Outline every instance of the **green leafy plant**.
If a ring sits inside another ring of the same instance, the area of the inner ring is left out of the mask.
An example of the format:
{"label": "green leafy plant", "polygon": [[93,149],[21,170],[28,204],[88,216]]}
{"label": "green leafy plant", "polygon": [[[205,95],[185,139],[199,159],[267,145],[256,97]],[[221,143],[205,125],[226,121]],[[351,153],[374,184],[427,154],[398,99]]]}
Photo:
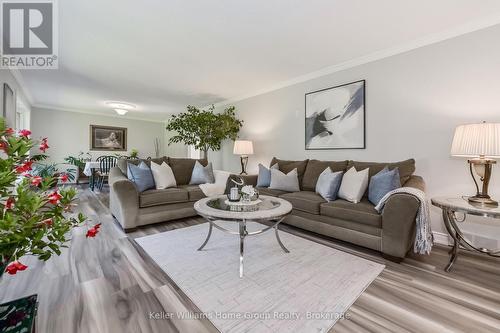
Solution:
{"label": "green leafy plant", "polygon": [[75,179],[76,174],[76,169],[69,169],[64,172],[59,172],[57,168],[59,164],[55,163],[47,164],[35,163],[32,170],[31,175],[35,176],[39,176],[43,178],[52,177],[55,181],[53,185],[54,186],[57,184],[58,178],[64,174],[67,176],[67,180],[73,182]]}
{"label": "green leafy plant", "polygon": [[79,168],[79,170],[84,170],[85,166],[85,162],[84,160],[73,156],[69,156],[65,158],[64,157],[64,161],[69,164],[73,165]]}
{"label": "green leafy plant", "polygon": [[[87,218],[82,213],[76,214],[72,212],[75,203],[77,192],[75,188],[67,186],[52,189],[52,184],[58,181],[65,182],[69,178],[65,173],[58,176],[48,174],[44,177],[32,174],[34,162],[47,158],[42,154],[28,156],[35,144],[28,136],[32,133],[28,130],[22,130],[17,133],[10,128],[6,128],[4,120],[0,117],[0,275],[3,271],[13,274],[28,268],[18,260],[25,255],[32,255],[41,260],[47,260],[54,254],[59,255],[62,247],[66,247],[71,229],[83,225]],[[87,237],[94,237],[100,229],[100,223],[87,230]],[[49,148],[46,137],[39,144],[38,148],[44,153]]]}
{"label": "green leafy plant", "polygon": [[236,118],[235,110],[235,106],[230,106],[220,113],[215,113],[215,108],[213,104],[208,110],[201,110],[193,106],[187,106],[187,112],[176,115],[172,115],[168,122],[166,129],[177,133],[169,139],[169,144],[182,142],[187,145],[191,145],[202,152],[206,159],[208,150],[216,151],[220,150],[222,141],[226,139],[236,140],[239,132],[244,122]]}
{"label": "green leafy plant", "polygon": [[138,158],[138,153],[139,153],[137,149],[132,149],[130,154],[130,158]]}

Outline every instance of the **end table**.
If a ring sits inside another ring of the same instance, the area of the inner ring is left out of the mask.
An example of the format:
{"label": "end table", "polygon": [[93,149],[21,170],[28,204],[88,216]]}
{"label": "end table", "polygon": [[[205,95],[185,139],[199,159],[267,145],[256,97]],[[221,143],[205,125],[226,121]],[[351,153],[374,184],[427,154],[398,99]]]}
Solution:
{"label": "end table", "polygon": [[[459,249],[460,246],[496,257],[500,257],[500,249],[487,249],[474,246],[464,235],[460,229],[458,224],[465,222],[466,216],[471,215],[500,219],[500,207],[490,207],[479,205],[474,205],[468,202],[467,197],[437,197],[430,199],[433,205],[442,209],[443,218],[446,229],[454,241],[453,247],[450,251],[450,260],[445,269],[446,272],[449,272],[457,258]],[[464,214],[464,218],[461,220],[457,219],[456,213],[460,213]],[[500,228],[500,220],[498,224]]]}

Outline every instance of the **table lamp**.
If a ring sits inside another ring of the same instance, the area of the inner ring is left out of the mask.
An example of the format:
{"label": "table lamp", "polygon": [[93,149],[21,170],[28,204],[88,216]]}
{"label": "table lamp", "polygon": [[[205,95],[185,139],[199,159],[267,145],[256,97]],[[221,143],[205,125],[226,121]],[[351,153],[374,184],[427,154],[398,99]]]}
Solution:
{"label": "table lamp", "polygon": [[254,154],[253,153],[253,146],[252,141],[246,140],[235,140],[233,152],[236,155],[240,155],[241,171],[240,175],[247,175],[246,168],[248,161],[248,155]]}
{"label": "table lamp", "polygon": [[[476,186],[476,195],[468,198],[469,202],[486,206],[498,207],[498,202],[490,198],[488,194],[488,188],[491,176],[492,166],[496,163],[495,158],[500,158],[500,123],[484,123],[460,125],[456,128],[453,140],[451,151],[451,156],[465,157],[470,158],[468,161],[471,175]],[[480,179],[482,183],[481,192],[474,174],[473,169]]]}

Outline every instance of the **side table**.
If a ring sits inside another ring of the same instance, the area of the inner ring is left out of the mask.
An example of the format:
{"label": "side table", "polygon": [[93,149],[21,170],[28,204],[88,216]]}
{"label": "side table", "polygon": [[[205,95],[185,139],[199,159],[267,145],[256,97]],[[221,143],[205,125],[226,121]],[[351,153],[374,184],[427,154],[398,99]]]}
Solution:
{"label": "side table", "polygon": [[[473,215],[492,218],[500,219],[500,207],[490,207],[479,205],[474,205],[468,202],[467,197],[437,197],[430,199],[433,205],[442,209],[443,218],[446,229],[454,241],[453,247],[450,251],[450,260],[445,269],[446,272],[449,272],[457,258],[460,246],[496,257],[500,257],[500,249],[487,249],[474,246],[464,235],[460,229],[459,224],[464,222],[467,215]],[[463,219],[459,220],[456,215],[456,213],[460,213],[464,214]],[[498,224],[500,228],[500,220]]]}

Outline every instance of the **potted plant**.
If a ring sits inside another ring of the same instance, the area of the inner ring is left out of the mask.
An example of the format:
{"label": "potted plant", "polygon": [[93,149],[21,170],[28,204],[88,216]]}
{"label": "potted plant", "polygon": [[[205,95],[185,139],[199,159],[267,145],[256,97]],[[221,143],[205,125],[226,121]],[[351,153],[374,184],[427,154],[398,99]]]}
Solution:
{"label": "potted plant", "polygon": [[72,182],[75,180],[75,176],[76,170],[74,169],[69,169],[64,172],[59,172],[57,168],[59,164],[55,163],[44,164],[42,163],[34,163],[32,173],[31,171],[31,176],[38,176],[44,179],[52,178],[53,180],[49,187],[55,187],[60,181],[61,177],[66,181]]}
{"label": "potted plant", "polygon": [[208,150],[216,151],[220,150],[222,141],[226,139],[236,140],[240,129],[243,125],[243,121],[236,118],[234,106],[230,106],[220,113],[215,113],[215,108],[213,104],[208,110],[201,110],[193,106],[187,106],[187,112],[176,115],[172,115],[168,122],[166,129],[177,133],[169,139],[169,144],[182,142],[187,145],[192,145],[198,150],[202,151],[203,155],[202,157],[206,159]]}
{"label": "potted plant", "polygon": [[83,172],[85,168],[85,163],[92,160],[92,157],[89,152],[85,153],[81,151],[82,152],[79,152],[78,156],[71,156],[71,155],[65,158],[64,159],[65,162],[74,166],[78,167],[79,177],[77,178],[85,178],[87,177]]}
{"label": "potted plant", "polygon": [[[33,170],[33,164],[45,158],[44,154],[29,155],[30,150],[34,150],[35,142],[29,138],[31,133],[28,129],[16,132],[10,128],[6,128],[4,119],[0,117],[0,280],[4,272],[13,275],[30,268],[22,262],[23,256],[30,255],[44,261],[48,260],[54,254],[59,255],[69,239],[71,229],[83,225],[87,218],[82,213],[76,214],[72,212],[77,194],[76,188],[66,186],[53,189],[52,184],[58,181],[66,182],[68,176],[49,174],[45,177],[31,174]],[[26,298],[11,302],[7,305],[0,305],[0,321],[2,326],[19,327],[24,325],[20,322],[28,318],[33,318],[33,313],[24,315],[16,306],[31,304],[34,296],[30,296],[30,301],[26,304]],[[99,232],[100,224],[96,224],[87,230],[87,237],[93,237]],[[43,138],[39,144],[38,148],[43,154],[48,148],[47,138]],[[37,307],[30,307],[34,312]]]}
{"label": "potted plant", "polygon": [[139,153],[137,149],[132,149],[130,154],[130,158],[133,159],[137,159],[138,157],[138,153]]}

